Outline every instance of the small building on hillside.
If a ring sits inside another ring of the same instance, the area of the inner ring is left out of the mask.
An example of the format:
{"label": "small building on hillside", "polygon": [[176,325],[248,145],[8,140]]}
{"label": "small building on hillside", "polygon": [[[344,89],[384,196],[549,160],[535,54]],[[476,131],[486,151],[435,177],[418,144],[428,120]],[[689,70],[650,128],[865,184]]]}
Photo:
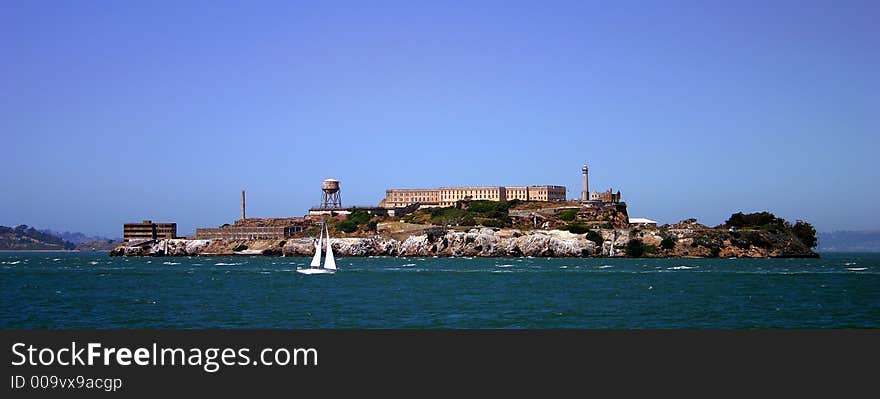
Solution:
{"label": "small building on hillside", "polygon": [[628,220],[630,225],[656,227],[658,222],[657,221],[645,218],[641,218],[635,217],[637,218],[630,217]]}

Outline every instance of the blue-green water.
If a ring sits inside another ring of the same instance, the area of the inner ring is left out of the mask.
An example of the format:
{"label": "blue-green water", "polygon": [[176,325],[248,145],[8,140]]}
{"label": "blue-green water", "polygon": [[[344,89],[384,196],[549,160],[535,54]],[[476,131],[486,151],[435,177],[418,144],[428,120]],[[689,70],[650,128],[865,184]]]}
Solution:
{"label": "blue-green water", "polygon": [[821,259],[688,259],[400,258],[339,258],[340,271],[334,275],[301,275],[293,271],[308,260],[303,258],[225,257],[161,258],[113,258],[97,253],[0,253],[0,286],[2,290],[1,328],[749,328],[753,327],[820,328],[880,327],[880,254],[824,254]]}

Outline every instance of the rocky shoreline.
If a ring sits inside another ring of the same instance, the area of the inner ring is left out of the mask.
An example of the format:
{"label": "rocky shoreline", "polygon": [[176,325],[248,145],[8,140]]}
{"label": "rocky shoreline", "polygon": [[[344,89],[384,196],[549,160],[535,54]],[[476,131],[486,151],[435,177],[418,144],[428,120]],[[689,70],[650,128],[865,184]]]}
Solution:
{"label": "rocky shoreline", "polygon": [[[681,257],[763,258],[770,257],[817,257],[819,256],[789,232],[754,229],[737,231],[672,225],[668,228],[655,228],[601,229],[589,239],[587,234],[576,234],[561,230],[524,230],[505,228],[476,228],[462,231],[435,229],[411,234],[400,240],[387,235],[332,238],[334,253],[342,257],[385,256],[410,257],[518,257],[522,256],[543,257],[644,257],[648,258]],[[172,239],[152,241],[135,245],[121,244],[110,251],[110,256],[254,256],[311,256],[314,252],[314,240],[310,238],[290,238],[285,240],[212,240]]]}

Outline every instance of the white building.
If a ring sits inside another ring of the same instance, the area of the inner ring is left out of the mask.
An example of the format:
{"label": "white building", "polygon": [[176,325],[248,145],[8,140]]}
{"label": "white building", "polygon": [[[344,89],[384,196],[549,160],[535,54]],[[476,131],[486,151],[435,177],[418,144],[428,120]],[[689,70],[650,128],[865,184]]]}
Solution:
{"label": "white building", "polygon": [[646,226],[651,226],[656,227],[658,222],[657,221],[645,218],[639,218],[629,217],[628,220],[629,224],[633,225]]}

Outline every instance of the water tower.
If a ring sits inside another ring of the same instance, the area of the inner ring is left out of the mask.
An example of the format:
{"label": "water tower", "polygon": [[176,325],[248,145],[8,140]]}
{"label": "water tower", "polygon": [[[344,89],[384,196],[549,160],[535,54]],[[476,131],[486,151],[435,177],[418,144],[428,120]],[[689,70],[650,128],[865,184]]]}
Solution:
{"label": "water tower", "polygon": [[340,190],[339,181],[331,178],[332,179],[327,179],[322,182],[322,198],[320,207],[325,209],[332,208],[341,208]]}

